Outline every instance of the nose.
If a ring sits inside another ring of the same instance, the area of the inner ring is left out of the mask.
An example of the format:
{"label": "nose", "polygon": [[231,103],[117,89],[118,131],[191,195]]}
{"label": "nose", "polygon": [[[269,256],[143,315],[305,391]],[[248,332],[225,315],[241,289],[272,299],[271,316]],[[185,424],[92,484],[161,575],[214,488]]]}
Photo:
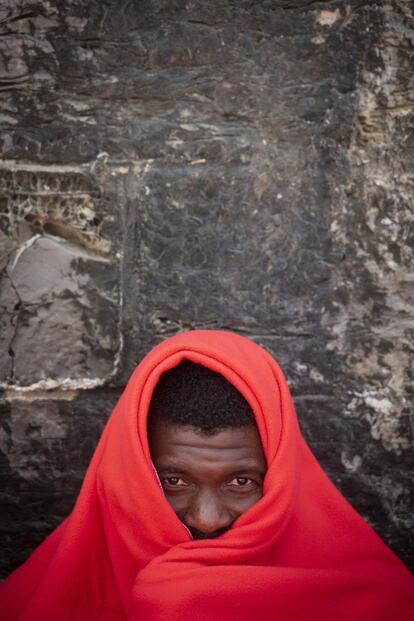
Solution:
{"label": "nose", "polygon": [[218,494],[211,490],[202,490],[193,499],[185,514],[183,521],[189,528],[206,534],[210,534],[218,530],[230,527],[234,518],[225,507]]}

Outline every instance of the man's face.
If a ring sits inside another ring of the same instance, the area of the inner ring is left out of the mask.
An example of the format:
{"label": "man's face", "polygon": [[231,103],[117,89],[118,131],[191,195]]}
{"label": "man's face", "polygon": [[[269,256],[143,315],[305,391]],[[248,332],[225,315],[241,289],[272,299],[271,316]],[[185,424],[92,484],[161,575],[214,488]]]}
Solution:
{"label": "man's face", "polygon": [[248,426],[237,428],[228,428],[213,435],[206,435],[193,427],[172,425],[163,421],[156,421],[151,427],[149,437],[151,456],[159,477],[167,500],[181,521],[190,531],[194,539],[205,539],[217,537],[227,531],[238,517],[257,502],[263,496],[263,482],[266,471],[266,462],[258,432],[255,426]]}

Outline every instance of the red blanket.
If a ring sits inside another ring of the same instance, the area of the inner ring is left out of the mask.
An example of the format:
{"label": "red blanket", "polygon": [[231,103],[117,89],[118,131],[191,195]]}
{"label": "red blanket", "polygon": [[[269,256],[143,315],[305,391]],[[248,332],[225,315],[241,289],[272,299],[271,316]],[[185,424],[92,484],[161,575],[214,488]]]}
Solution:
{"label": "red blanket", "polygon": [[[412,621],[414,617],[414,580],[405,567],[352,508],[330,482],[311,453],[300,434],[287,384],[278,365],[266,351],[248,340],[228,332],[192,331],[166,340],[149,353],[135,371],[106,426],[92,460],[72,514],[46,540],[20,569],[14,572],[0,588],[0,615],[3,621],[208,621],[249,621],[253,619],[287,621]],[[255,414],[268,464],[262,499],[235,521],[230,531],[215,539],[194,542],[165,499],[150,458],[146,429],[146,418],[152,391],[161,373],[179,363],[184,357],[223,374],[245,396]]]}

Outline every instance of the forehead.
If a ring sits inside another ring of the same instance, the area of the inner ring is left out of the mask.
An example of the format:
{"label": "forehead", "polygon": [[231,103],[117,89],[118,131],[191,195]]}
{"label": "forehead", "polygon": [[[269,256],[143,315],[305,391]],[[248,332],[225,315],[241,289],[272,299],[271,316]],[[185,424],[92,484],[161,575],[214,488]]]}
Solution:
{"label": "forehead", "polygon": [[239,467],[243,466],[264,469],[266,464],[262,446],[257,428],[252,425],[235,428],[227,428],[212,435],[206,435],[193,427],[174,425],[158,420],[152,429],[149,437],[151,454],[156,466],[160,467],[170,465],[175,465],[187,468],[203,465],[207,465],[219,467],[234,466]]}

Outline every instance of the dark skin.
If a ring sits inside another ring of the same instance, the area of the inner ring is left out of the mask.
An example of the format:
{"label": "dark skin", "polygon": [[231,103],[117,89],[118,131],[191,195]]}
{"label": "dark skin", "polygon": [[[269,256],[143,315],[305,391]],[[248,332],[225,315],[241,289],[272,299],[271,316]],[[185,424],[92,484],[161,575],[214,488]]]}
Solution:
{"label": "dark skin", "polygon": [[149,441],[152,460],[159,476],[166,498],[180,520],[190,531],[194,539],[205,539],[218,537],[229,529],[237,518],[256,503],[263,496],[263,483],[267,467],[266,462],[257,428],[253,425],[235,428],[227,428],[213,435],[206,435],[199,429],[189,426],[179,426],[160,420],[151,424],[149,432]]}

